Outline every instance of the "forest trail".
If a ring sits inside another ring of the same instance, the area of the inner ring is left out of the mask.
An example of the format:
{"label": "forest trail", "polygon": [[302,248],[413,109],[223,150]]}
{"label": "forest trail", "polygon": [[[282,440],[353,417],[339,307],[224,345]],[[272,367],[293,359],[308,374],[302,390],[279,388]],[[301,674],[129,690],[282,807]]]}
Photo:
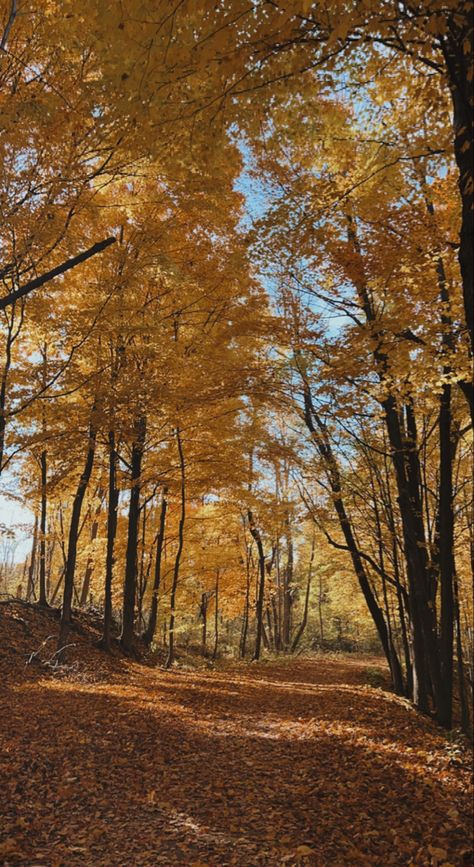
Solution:
{"label": "forest trail", "polygon": [[470,799],[467,754],[411,709],[408,703],[369,683],[381,661],[365,658],[310,658],[206,670],[162,671],[115,657],[110,659],[89,647],[95,666],[83,662],[61,674],[48,672],[39,664],[24,665],[24,649],[35,638],[31,611],[25,608],[1,645],[13,652],[0,666],[5,679],[1,697],[2,748],[0,801],[0,864],[126,867],[164,864],[194,867],[234,865],[441,865],[472,864],[469,836]]}

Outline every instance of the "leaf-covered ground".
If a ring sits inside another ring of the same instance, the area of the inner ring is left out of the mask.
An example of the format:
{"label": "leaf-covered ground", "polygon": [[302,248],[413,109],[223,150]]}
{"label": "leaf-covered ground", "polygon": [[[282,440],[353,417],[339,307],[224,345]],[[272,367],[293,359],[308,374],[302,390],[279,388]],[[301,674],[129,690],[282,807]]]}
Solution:
{"label": "leaf-covered ground", "polygon": [[92,628],[74,634],[70,658],[77,664],[56,673],[39,662],[48,658],[48,641],[37,659],[24,666],[29,653],[58,628],[53,617],[16,604],[0,607],[2,752],[0,762],[0,864],[129,867],[137,865],[243,865],[450,865],[471,864],[469,754],[389,692],[369,685],[381,660],[315,657],[209,670],[174,670],[170,673],[115,657],[108,659],[91,645]]}

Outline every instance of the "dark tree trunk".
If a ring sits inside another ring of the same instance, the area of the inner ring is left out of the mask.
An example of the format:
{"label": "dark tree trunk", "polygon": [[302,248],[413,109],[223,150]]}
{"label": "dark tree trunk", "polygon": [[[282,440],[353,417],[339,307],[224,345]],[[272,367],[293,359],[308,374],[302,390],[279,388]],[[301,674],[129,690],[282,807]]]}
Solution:
{"label": "dark tree trunk", "polygon": [[460,3],[450,16],[447,34],[441,41],[452,99],[453,112],[454,152],[459,174],[458,184],[461,201],[461,221],[459,255],[459,261],[462,279],[466,324],[470,340],[471,354],[474,354],[473,293],[474,258],[473,247],[474,227],[473,174],[473,100],[472,81],[470,77],[470,65],[472,61],[472,10],[468,4]]}
{"label": "dark tree trunk", "polygon": [[186,515],[186,495],[185,472],[185,462],[179,426],[176,430],[176,437],[179,455],[180,475],[181,510],[178,531],[178,548],[176,554],[174,565],[170,597],[170,614],[169,629],[168,654],[166,662],[166,668],[170,668],[174,660],[174,640],[175,618],[176,593],[178,584],[180,564],[184,543],[184,531]]}
{"label": "dark tree trunk", "polygon": [[441,605],[440,620],[440,643],[441,671],[443,683],[443,694],[438,698],[437,715],[438,721],[447,728],[451,728],[452,710],[453,661],[454,618],[454,596],[453,591],[454,569],[454,525],[452,471],[451,412],[451,386],[445,382],[442,391],[440,405],[439,428],[440,459],[439,506],[439,564]]}
{"label": "dark tree trunk", "polygon": [[243,616],[239,652],[241,658],[245,658],[248,627],[249,619],[250,597],[251,573],[251,553],[250,546],[246,546],[246,590]]}
{"label": "dark tree trunk", "polygon": [[204,592],[201,597],[200,614],[202,621],[201,651],[204,658],[207,654],[207,615],[209,600],[210,597],[208,592]]}
{"label": "dark tree trunk", "polygon": [[64,576],[64,585],[62,611],[58,645],[58,651],[65,645],[71,620],[73,592],[80,518],[84,498],[91,476],[94,462],[97,433],[93,416],[89,426],[88,441],[88,447],[84,469],[81,475],[73,502],[68,541],[68,548]]}
{"label": "dark tree trunk", "polygon": [[9,316],[7,316],[6,335],[5,348],[4,352],[5,358],[0,379],[0,476],[4,467],[4,459],[5,439],[7,420],[7,398],[8,382],[12,361],[12,355],[13,345],[20,333],[24,319],[24,305],[22,302],[20,314],[16,321],[16,305],[13,306]]}
{"label": "dark tree trunk", "polygon": [[456,644],[457,666],[459,685],[459,695],[461,714],[461,726],[464,733],[468,736],[472,735],[471,727],[470,708],[470,704],[468,699],[464,666],[464,656],[462,642],[461,622],[459,600],[457,579],[455,574],[454,580],[455,619],[456,627]]}
{"label": "dark tree trunk", "polygon": [[258,578],[256,604],[256,632],[255,647],[253,656],[253,660],[256,661],[260,660],[262,638],[264,629],[263,622],[264,592],[265,594],[265,559],[261,537],[260,533],[254,522],[252,512],[248,509],[248,520],[250,532],[257,546],[258,558]]}
{"label": "dark tree trunk", "polygon": [[39,604],[42,606],[48,606],[46,582],[46,541],[47,519],[47,451],[43,450],[40,457],[41,473],[41,497],[40,520],[40,546],[39,569]]}
{"label": "dark tree trunk", "polygon": [[454,451],[452,424],[452,389],[449,379],[451,368],[449,361],[449,355],[454,348],[451,313],[449,309],[450,299],[443,261],[440,256],[437,265],[438,283],[440,291],[442,335],[442,343],[445,356],[443,371],[446,380],[443,384],[440,399],[439,422],[439,480],[438,529],[438,550],[441,612],[440,613],[440,651],[443,692],[439,699],[437,710],[438,721],[446,728],[450,728],[452,723],[454,622],[455,616],[454,582],[455,578],[454,545],[453,463]]}
{"label": "dark tree trunk", "polygon": [[220,573],[218,568],[216,572],[214,593],[215,599],[215,607],[214,630],[214,645],[212,657],[213,660],[216,660],[217,656],[218,649],[219,633],[219,624],[218,620],[219,608],[219,581]]}
{"label": "dark tree trunk", "polygon": [[32,544],[28,574],[28,579],[26,593],[26,599],[29,601],[35,597],[35,579],[36,557],[38,534],[38,517],[36,514],[33,533]]}
{"label": "dark tree trunk", "polygon": [[403,695],[403,681],[400,685],[401,668],[395,648],[391,645],[383,612],[378,604],[374,594],[355,539],[350,521],[346,512],[342,496],[340,477],[336,461],[334,457],[325,426],[313,406],[310,389],[307,381],[303,380],[304,390],[305,421],[326,467],[329,482],[333,496],[334,505],[342,532],[366,603],[378,633],[391,673],[394,690]]}
{"label": "dark tree trunk", "polygon": [[146,503],[141,506],[141,513],[142,517],[141,524],[140,559],[140,567],[138,572],[137,615],[138,628],[145,627],[145,623],[143,615],[143,603],[149,577],[149,567],[145,568],[146,531],[148,512],[147,514]]}
{"label": "dark tree trunk", "polygon": [[104,601],[104,611],[103,634],[101,643],[105,650],[110,651],[111,645],[112,610],[112,595],[115,540],[116,536],[119,498],[119,491],[117,485],[117,474],[118,458],[114,431],[110,430],[108,436],[108,502],[107,525],[107,542],[105,572]]}
{"label": "dark tree trunk", "polygon": [[[94,570],[94,557],[92,552],[88,557],[86,565],[79,603],[80,606],[86,606],[89,594],[92,575]],[[99,501],[91,527],[90,534],[90,543],[93,544],[97,537],[99,525],[99,517],[102,507],[103,497],[103,493],[100,489],[98,492]]]}
{"label": "dark tree trunk", "polygon": [[266,620],[267,624],[267,645],[269,650],[274,650],[276,646],[275,641],[273,630],[272,617],[271,607],[267,604],[265,611]]}
{"label": "dark tree trunk", "polygon": [[138,530],[140,511],[141,474],[146,432],[146,416],[140,415],[136,421],[135,434],[132,446],[131,465],[131,488],[129,506],[125,577],[123,591],[121,646],[126,653],[131,653],[133,649],[135,606],[137,571],[137,560]]}
{"label": "dark tree trunk", "polygon": [[300,625],[294,637],[291,647],[291,653],[295,652],[300,642],[306,628],[308,618],[310,593],[312,577],[315,549],[315,537],[313,532],[311,548],[310,560],[308,568],[307,582],[306,587],[304,606],[302,620]]}
{"label": "dark tree trunk", "polygon": [[156,545],[156,549],[153,590],[152,594],[149,618],[147,628],[143,636],[144,641],[149,646],[152,642],[155,634],[158,612],[158,598],[161,580],[161,565],[165,534],[167,506],[167,488],[164,488],[162,496],[159,524],[159,528]]}
{"label": "dark tree trunk", "polygon": [[292,586],[294,559],[292,533],[291,535],[290,517],[287,510],[285,517],[285,521],[287,548],[287,560],[284,572],[283,613],[282,632],[282,642],[284,650],[289,650],[291,639],[291,620],[292,598]]}

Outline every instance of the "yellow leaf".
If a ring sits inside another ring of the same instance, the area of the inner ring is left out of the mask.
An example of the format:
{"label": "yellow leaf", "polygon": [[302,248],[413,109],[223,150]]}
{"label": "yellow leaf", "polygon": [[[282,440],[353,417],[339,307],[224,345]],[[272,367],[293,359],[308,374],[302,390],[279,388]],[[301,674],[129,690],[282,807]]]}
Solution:
{"label": "yellow leaf", "polygon": [[315,850],[308,846],[303,844],[303,845],[298,846],[295,853],[297,857],[306,857],[315,854]]}

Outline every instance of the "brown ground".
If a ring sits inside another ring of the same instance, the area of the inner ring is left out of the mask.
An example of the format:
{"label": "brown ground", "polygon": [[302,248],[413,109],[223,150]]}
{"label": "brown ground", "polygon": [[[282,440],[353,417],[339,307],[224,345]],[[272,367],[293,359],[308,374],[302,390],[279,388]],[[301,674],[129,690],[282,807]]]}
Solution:
{"label": "brown ground", "polygon": [[[175,670],[169,673],[115,657],[110,660],[91,646],[92,630],[88,627],[72,637],[74,668],[54,673],[36,660],[25,667],[26,658],[57,625],[54,617],[17,604],[0,606],[0,672],[3,676],[0,707],[2,751],[0,762],[0,864],[113,867],[264,865],[456,865],[472,863],[468,753],[405,703],[388,692],[368,685],[380,660],[316,657],[208,670]],[[40,654],[43,661],[54,651],[52,638]]]}

